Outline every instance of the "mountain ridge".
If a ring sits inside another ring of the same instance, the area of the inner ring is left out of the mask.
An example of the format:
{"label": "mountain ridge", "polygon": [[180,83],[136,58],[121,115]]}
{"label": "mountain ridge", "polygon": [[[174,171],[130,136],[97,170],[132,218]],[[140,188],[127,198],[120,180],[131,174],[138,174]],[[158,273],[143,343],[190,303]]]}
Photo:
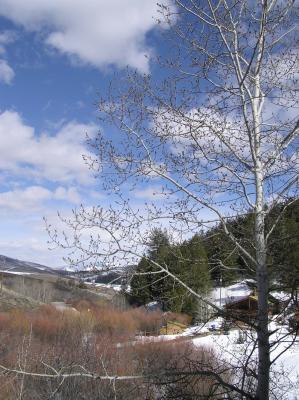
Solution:
{"label": "mountain ridge", "polygon": [[44,274],[59,275],[60,271],[50,267],[41,264],[17,259],[3,255],[0,255],[0,271],[10,273],[21,273],[34,274],[32,273]]}

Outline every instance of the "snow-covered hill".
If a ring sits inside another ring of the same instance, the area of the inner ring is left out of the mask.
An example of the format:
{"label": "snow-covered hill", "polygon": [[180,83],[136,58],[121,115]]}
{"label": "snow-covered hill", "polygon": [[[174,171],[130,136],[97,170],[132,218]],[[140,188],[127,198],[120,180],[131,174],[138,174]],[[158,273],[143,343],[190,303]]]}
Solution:
{"label": "snow-covered hill", "polygon": [[26,261],[23,261],[5,256],[0,254],[0,271],[13,274],[22,274],[26,275],[31,274],[46,274],[57,275],[57,272],[50,267]]}

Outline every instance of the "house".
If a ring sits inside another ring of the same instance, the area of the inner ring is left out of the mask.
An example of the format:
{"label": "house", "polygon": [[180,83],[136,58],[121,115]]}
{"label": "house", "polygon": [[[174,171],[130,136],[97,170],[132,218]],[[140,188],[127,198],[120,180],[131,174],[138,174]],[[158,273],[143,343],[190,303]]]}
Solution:
{"label": "house", "polygon": [[248,315],[255,315],[257,311],[258,305],[258,297],[253,293],[251,294],[246,296],[242,298],[235,301],[228,302],[228,303],[224,305],[224,309],[227,310],[231,310],[238,313],[242,314],[246,313]]}
{"label": "house", "polygon": [[[224,306],[224,310],[228,311],[235,319],[239,316],[243,318],[249,317],[247,318],[252,319],[256,317],[258,308],[258,297],[255,290],[248,295],[244,296],[244,297],[234,301],[228,301]],[[274,297],[269,295],[268,300],[269,314],[277,314],[281,309],[281,303]]]}

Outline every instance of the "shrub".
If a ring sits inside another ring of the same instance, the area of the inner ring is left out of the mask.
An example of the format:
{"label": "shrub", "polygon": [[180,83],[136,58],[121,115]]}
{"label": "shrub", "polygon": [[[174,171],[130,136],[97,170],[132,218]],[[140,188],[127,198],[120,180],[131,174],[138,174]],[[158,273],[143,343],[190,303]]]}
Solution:
{"label": "shrub", "polygon": [[[28,371],[39,373],[45,372],[52,373],[54,367],[58,372],[62,367],[64,372],[89,371],[102,375],[135,375],[145,374],[145,380],[115,382],[117,398],[126,398],[132,400],[140,400],[161,398],[192,399],[212,395],[218,397],[214,378],[201,376],[201,371],[208,368],[215,370],[227,378],[213,352],[195,347],[183,341],[177,341],[129,345],[137,329],[155,329],[164,318],[162,313],[148,313],[140,309],[129,310],[122,312],[111,307],[101,307],[87,302],[81,304],[83,311],[78,314],[70,311],[60,312],[51,306],[44,306],[31,312],[23,312],[17,311],[0,314],[0,363],[11,367],[24,368]],[[113,386],[108,382],[77,377],[73,379],[66,379],[59,391],[59,396],[64,399],[83,398],[114,398]],[[28,376],[24,381],[23,400],[50,398],[60,382],[54,380]],[[0,376],[0,387],[0,400],[11,400],[19,397],[23,377],[13,375],[13,383],[8,379],[10,376]],[[32,326],[32,331],[28,330]]]}
{"label": "shrub", "polygon": [[97,333],[108,332],[111,334],[122,335],[127,334],[134,335],[137,329],[137,325],[132,316],[129,312],[121,312],[117,310],[110,308],[100,308],[102,309],[93,310],[93,314],[95,318],[95,326],[94,328]]}
{"label": "shrub", "polygon": [[222,389],[212,373],[216,372],[223,379],[229,381],[230,377],[226,371],[226,367],[219,362],[214,352],[210,349],[203,347],[196,347],[189,341],[176,340],[176,341],[153,343],[146,343],[135,346],[136,358],[138,361],[138,367],[148,379],[148,384],[157,392],[164,393],[162,398],[169,399],[180,399],[217,398],[218,391]]}
{"label": "shrub", "polygon": [[9,317],[9,321],[8,326],[15,334],[24,335],[29,333],[31,329],[31,324],[30,320],[28,316],[24,311],[18,310],[12,310],[12,311],[8,313]]}
{"label": "shrub", "polygon": [[167,312],[165,315],[165,320],[168,321],[175,321],[179,323],[183,324],[187,326],[191,323],[192,319],[192,317],[186,314],[181,313]]}
{"label": "shrub", "polygon": [[158,311],[148,312],[143,309],[140,308],[128,311],[133,317],[136,322],[138,331],[142,334],[146,335],[147,334],[153,335],[158,334],[160,329],[163,325],[165,320],[162,312]]}

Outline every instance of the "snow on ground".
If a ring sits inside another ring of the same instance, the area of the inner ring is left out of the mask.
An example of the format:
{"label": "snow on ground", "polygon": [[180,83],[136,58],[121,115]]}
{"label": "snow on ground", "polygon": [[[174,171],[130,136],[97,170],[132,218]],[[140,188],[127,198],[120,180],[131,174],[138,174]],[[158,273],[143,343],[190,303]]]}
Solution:
{"label": "snow on ground", "polygon": [[[279,338],[282,341],[276,346],[274,346],[271,352],[271,360],[274,360],[278,356],[280,357],[274,362],[272,375],[275,380],[275,384],[279,385],[281,391],[285,385],[287,388],[281,399],[296,400],[299,398],[299,343],[298,339],[289,349],[292,337],[286,335],[288,332],[287,326],[275,326],[272,322],[272,327],[278,330],[271,338],[272,343]],[[245,339],[244,344],[239,344],[240,331],[236,330],[231,330],[228,335],[216,334],[201,337],[197,337],[192,339],[195,346],[202,346],[213,349],[223,358],[228,360],[233,364],[238,364],[245,353],[246,348],[248,353],[252,348],[252,344],[251,340],[248,336],[246,341],[246,335],[248,332],[244,331],[240,333]]]}
{"label": "snow on ground", "polygon": [[[280,388],[284,386],[283,380],[288,380],[288,388],[281,398],[292,400],[297,400],[299,397],[299,339],[292,343],[293,336],[291,336],[287,325],[280,325],[272,321],[269,325],[269,330],[273,333],[270,338],[272,344],[278,341],[280,342],[271,348],[271,360],[275,360],[273,367],[273,379],[281,381]],[[195,346],[202,346],[213,349],[223,358],[228,360],[233,364],[238,362],[244,354],[252,349],[252,345],[255,334],[248,330],[230,330],[228,336],[218,332],[207,332],[211,326],[219,326],[220,320],[219,319],[211,321],[206,325],[191,327],[186,330],[183,335],[188,334],[200,335],[191,339]],[[240,335],[244,342],[240,344]]]}
{"label": "snow on ground", "polygon": [[105,287],[110,288],[116,291],[120,292],[122,289],[122,285],[112,284],[107,284],[95,283],[95,286],[98,287]]}
{"label": "snow on ground", "polygon": [[288,378],[292,384],[292,385],[285,397],[290,400],[297,400],[299,397],[299,344],[297,343],[283,354],[280,357],[275,364],[275,366],[279,372],[280,370],[283,373],[287,374]]}
{"label": "snow on ground", "polygon": [[289,301],[291,296],[289,295],[291,294],[281,291],[273,291],[272,293],[271,291],[271,296],[275,298],[276,300],[283,301]]}
{"label": "snow on ground", "polygon": [[[223,325],[223,318],[217,318],[205,324],[193,326],[186,329],[182,334],[153,336],[148,337],[140,336],[136,338],[136,342],[167,341],[174,340],[180,338],[185,338],[185,340],[191,340],[195,346],[202,346],[213,349],[225,360],[237,366],[245,354],[251,351],[255,337],[253,333],[248,330],[239,331],[238,329],[230,330],[228,335],[223,334],[220,329]],[[276,386],[280,391],[280,396],[281,400],[299,400],[299,340],[297,339],[293,345],[291,342],[291,338],[287,325],[279,325],[276,321],[272,321],[269,325],[269,330],[273,333],[270,338],[273,344],[277,340],[281,341],[278,345],[271,348],[271,360],[275,360],[272,369],[272,384]],[[217,287],[213,289],[209,297],[218,307],[222,307],[226,304],[236,301],[246,297],[252,293],[252,289],[247,285],[246,281],[243,281],[227,287]],[[289,300],[289,295],[283,292],[272,292],[273,297],[281,301]],[[258,353],[255,351],[254,356]]]}
{"label": "snow on ground", "polygon": [[[206,324],[189,327],[182,334],[170,335],[148,336],[140,336],[136,337],[136,341],[132,343],[141,342],[145,343],[150,342],[169,341],[181,338],[185,338],[185,340],[191,340],[195,346],[203,346],[216,351],[222,359],[226,360],[235,365],[239,365],[246,352],[248,353],[252,348],[254,334],[249,331],[230,330],[228,335],[223,334],[218,330],[223,321],[220,317]],[[274,360],[279,354],[280,356],[275,362],[273,368],[273,381],[282,391],[281,396],[281,400],[299,400],[299,339],[289,348],[291,339],[287,325],[279,325],[273,322],[269,325],[269,330],[275,332],[271,337],[272,343],[280,338],[281,342],[278,346],[274,346],[271,353],[271,360]],[[218,331],[212,332],[210,330],[212,326],[216,326]],[[285,393],[283,393],[283,387],[287,387]],[[244,343],[240,343],[240,339],[244,339]]]}
{"label": "snow on ground", "polygon": [[204,346],[208,348],[212,348],[216,350],[216,352],[218,348],[222,354],[225,348],[230,354],[233,347],[234,349],[234,345],[238,343],[237,342],[239,334],[237,330],[236,330],[229,332],[229,335],[217,334],[211,334],[206,336],[193,338],[192,341],[195,346]]}
{"label": "snow on ground", "polygon": [[2,271],[2,272],[10,274],[19,275],[32,275],[32,273],[30,272],[24,272],[9,270],[6,270]]}
{"label": "snow on ground", "polygon": [[182,335],[185,336],[195,336],[201,334],[210,333],[209,328],[206,323],[205,325],[200,325],[188,327],[183,333]]}
{"label": "snow on ground", "polygon": [[139,335],[141,336],[136,336],[136,340],[132,342],[130,342],[130,344],[141,343],[139,342],[145,343],[160,342],[167,341],[171,341],[179,338],[183,336],[179,334],[170,334],[168,335],[149,336],[145,336]]}
{"label": "snow on ground", "polygon": [[212,331],[219,331],[223,326],[224,320],[222,317],[218,317],[207,322],[208,323],[199,324],[195,326],[188,327],[182,334],[184,336],[193,336],[200,335],[208,333]]}
{"label": "snow on ground", "polygon": [[84,282],[84,284],[89,285],[95,287],[103,288],[107,288],[112,289],[118,292],[120,292],[122,289],[123,288],[122,285],[112,284],[96,283],[88,282]]}

